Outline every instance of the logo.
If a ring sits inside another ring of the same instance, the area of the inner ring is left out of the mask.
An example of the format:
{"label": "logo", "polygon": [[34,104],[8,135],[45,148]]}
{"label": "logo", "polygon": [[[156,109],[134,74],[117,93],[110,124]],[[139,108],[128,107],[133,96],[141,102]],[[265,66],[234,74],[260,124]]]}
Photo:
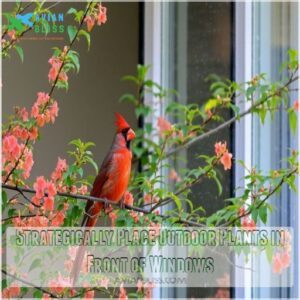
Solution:
{"label": "logo", "polygon": [[18,20],[20,20],[22,23],[23,24],[27,26],[31,27],[33,26],[33,22],[30,21],[31,17],[32,19],[33,13],[28,13],[24,15],[18,14],[16,15],[18,16],[16,16]]}
{"label": "logo", "polygon": [[35,15],[35,17],[33,13],[28,13],[24,14],[18,14],[14,17],[9,15],[8,18],[8,30],[24,31],[24,26],[33,27],[35,33],[40,34],[51,33],[55,34],[60,33],[65,33],[64,18],[64,13],[42,14]]}

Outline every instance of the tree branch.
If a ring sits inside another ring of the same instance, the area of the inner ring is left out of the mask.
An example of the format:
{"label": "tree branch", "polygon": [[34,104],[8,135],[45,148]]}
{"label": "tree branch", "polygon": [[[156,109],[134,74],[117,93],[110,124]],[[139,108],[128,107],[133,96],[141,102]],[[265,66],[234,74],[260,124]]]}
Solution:
{"label": "tree branch", "polygon": [[[59,192],[58,191],[57,195],[63,197],[77,199],[85,201],[89,201],[105,203],[107,205],[111,205],[114,207],[121,207],[122,205],[121,203],[117,203],[103,198],[99,198],[95,197],[76,194]],[[25,193],[29,193],[34,194],[37,192],[33,189],[22,187],[18,187],[11,185],[6,184],[2,184],[2,188],[4,189],[11,190],[20,190]],[[150,214],[153,212],[150,210],[145,209],[138,207],[130,206],[125,204],[125,208],[129,210],[134,210],[132,211],[140,212],[146,214]],[[183,219],[179,219],[178,223],[184,224],[197,227],[201,227],[206,226],[203,224],[199,224],[199,223]],[[170,217],[168,216],[158,214],[158,216],[164,219],[168,219]],[[46,198],[48,195],[46,192],[44,195]]]}
{"label": "tree branch", "polygon": [[6,270],[2,269],[2,273],[12,278],[29,286],[38,290],[39,290],[44,293],[48,294],[53,298],[59,298],[59,297],[49,291],[47,291],[47,290],[40,287],[37,287],[33,284],[14,275],[7,272]]}
{"label": "tree branch", "polygon": [[298,167],[295,167],[297,168],[291,170],[288,174],[284,175],[278,184],[273,188],[271,192],[266,195],[264,199],[261,200],[257,206],[251,209],[250,209],[243,214],[235,218],[234,219],[223,224],[220,226],[229,226],[233,225],[240,219],[251,214],[254,209],[259,209],[275,192],[279,190],[285,181],[287,179],[299,171]]}
{"label": "tree branch", "polygon": [[210,136],[227,127],[236,121],[237,121],[249,114],[256,108],[263,104],[269,99],[277,95],[280,95],[282,91],[283,91],[292,83],[299,79],[299,77],[294,75],[298,72],[298,67],[296,70],[289,79],[283,86],[279,88],[273,93],[260,100],[255,103],[249,108],[240,114],[230,119],[216,127],[202,134],[175,148],[171,150],[166,154],[165,158],[167,158],[171,156],[181,150],[185,149],[202,140]]}

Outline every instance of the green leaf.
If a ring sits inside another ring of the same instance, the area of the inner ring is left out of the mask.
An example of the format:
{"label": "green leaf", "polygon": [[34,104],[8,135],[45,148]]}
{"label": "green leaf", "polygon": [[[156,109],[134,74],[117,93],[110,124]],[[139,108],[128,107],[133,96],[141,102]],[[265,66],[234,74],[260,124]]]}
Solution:
{"label": "green leaf", "polygon": [[265,225],[267,221],[267,208],[266,206],[262,206],[261,208],[260,206],[259,212],[259,216],[261,220]]}
{"label": "green leaf", "polygon": [[84,36],[86,38],[88,46],[88,51],[90,48],[91,41],[90,34],[88,32],[82,29],[81,29],[78,34],[78,36]]}
{"label": "green leaf", "polygon": [[70,41],[71,42],[72,42],[76,35],[77,31],[77,30],[76,26],[70,25],[68,25],[67,29]]}
{"label": "green leaf", "polygon": [[273,255],[273,250],[272,245],[271,247],[269,240],[268,243],[267,243],[265,248],[266,250],[266,255],[269,263],[273,262],[272,261]]}
{"label": "green leaf", "polygon": [[35,290],[33,293],[33,297],[36,298],[41,299],[43,296],[43,292],[40,290]]}
{"label": "green leaf", "polygon": [[219,101],[216,99],[210,99],[205,105],[205,111],[211,110],[211,109],[216,107],[217,105],[218,107]]}
{"label": "green leaf", "polygon": [[78,55],[79,54],[74,51],[70,51],[68,55],[68,57],[72,62],[76,69],[77,74],[78,73],[80,69],[80,64],[78,56]]}
{"label": "green leaf", "polygon": [[172,197],[172,199],[175,203],[179,211],[180,210],[182,209],[182,204],[181,200],[178,196],[174,195],[172,195],[171,199]]}
{"label": "green leaf", "polygon": [[131,94],[125,94],[121,96],[119,100],[121,102],[127,102],[132,103],[136,105],[138,104],[138,102],[135,96]]}
{"label": "green leaf", "polygon": [[7,200],[8,200],[6,191],[2,190],[2,209],[4,210],[7,205]]}
{"label": "green leaf", "polygon": [[31,264],[30,269],[29,267],[29,272],[38,267],[41,266],[41,260],[40,258],[36,258]]}
{"label": "green leaf", "polygon": [[67,12],[66,14],[76,14],[77,12],[77,10],[75,8],[71,7]]}
{"label": "green leaf", "polygon": [[24,54],[23,50],[20,46],[16,45],[14,47],[18,54],[23,64],[24,60]]}
{"label": "green leaf", "polygon": [[292,133],[295,134],[297,126],[297,116],[296,112],[292,109],[290,109],[289,112],[289,122]]}
{"label": "green leaf", "polygon": [[152,107],[142,105],[140,106],[135,109],[135,113],[138,119],[141,116],[145,117],[149,115],[150,114],[152,109],[150,108]]}

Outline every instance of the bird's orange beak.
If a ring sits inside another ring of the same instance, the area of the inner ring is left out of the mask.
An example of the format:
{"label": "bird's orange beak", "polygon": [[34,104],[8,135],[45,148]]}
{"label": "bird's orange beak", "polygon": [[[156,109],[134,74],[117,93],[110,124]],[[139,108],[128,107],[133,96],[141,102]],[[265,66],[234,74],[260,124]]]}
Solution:
{"label": "bird's orange beak", "polygon": [[135,137],[136,136],[134,131],[130,128],[127,133],[127,140],[130,141],[134,139]]}

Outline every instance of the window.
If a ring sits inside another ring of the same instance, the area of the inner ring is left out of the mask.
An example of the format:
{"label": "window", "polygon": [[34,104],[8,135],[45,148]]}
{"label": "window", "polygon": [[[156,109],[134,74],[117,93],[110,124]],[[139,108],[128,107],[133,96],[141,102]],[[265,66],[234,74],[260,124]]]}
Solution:
{"label": "window", "polygon": [[[259,73],[267,73],[271,80],[278,80],[285,75],[278,72],[279,67],[286,58],[288,48],[298,49],[298,18],[299,4],[295,2],[267,2],[205,3],[183,3],[146,3],[146,21],[145,42],[146,64],[153,64],[153,78],[164,85],[179,90],[184,103],[198,102],[199,104],[209,96],[208,84],[204,81],[208,75],[214,73],[243,83]],[[263,170],[284,167],[285,162],[281,158],[288,156],[289,149],[298,149],[298,138],[289,131],[288,118],[283,112],[277,112],[273,123],[268,116],[263,126],[259,125],[259,120],[249,115],[236,124],[233,128],[224,130],[219,136],[211,137],[186,151],[187,164],[194,165],[193,154],[198,153],[205,154],[206,149],[217,140],[226,140],[230,142],[236,159],[243,159],[248,166],[254,166]],[[272,197],[272,201],[279,209],[269,217],[268,226],[292,226],[297,233],[299,229],[299,207],[297,196],[285,186],[280,195]],[[296,257],[299,252],[299,242],[295,234],[294,281],[294,288],[238,288],[233,291],[234,297],[297,297],[299,293],[299,257]],[[212,185],[207,182],[194,188],[194,203],[202,204],[209,214],[224,205]],[[234,179],[229,175],[223,177],[224,190],[222,197],[228,197],[234,193],[234,187],[242,185],[240,180],[246,173],[238,165],[234,171]],[[189,289],[188,291],[176,290],[164,292],[163,296],[185,296],[203,297],[212,296],[212,292],[204,289]],[[242,272],[233,276],[230,280],[244,280],[250,287],[261,279],[259,273],[249,277]],[[260,270],[273,281],[271,273],[266,275],[266,266],[262,262]],[[295,91],[291,93],[290,101],[296,100],[297,96]],[[250,104],[246,103],[240,106],[241,111],[247,109]],[[173,161],[175,167],[182,167],[182,162]]]}

